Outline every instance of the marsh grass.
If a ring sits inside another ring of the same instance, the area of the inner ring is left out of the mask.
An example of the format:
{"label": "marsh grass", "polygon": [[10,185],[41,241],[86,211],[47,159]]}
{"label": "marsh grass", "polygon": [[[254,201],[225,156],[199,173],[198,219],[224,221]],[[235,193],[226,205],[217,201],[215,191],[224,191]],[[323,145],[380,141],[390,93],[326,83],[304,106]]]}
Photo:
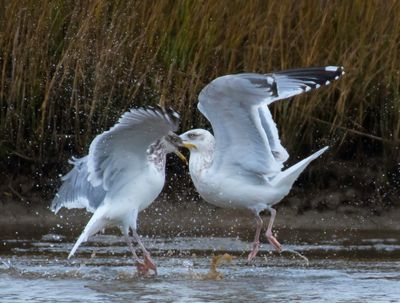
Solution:
{"label": "marsh grass", "polygon": [[331,144],[335,153],[357,159],[367,156],[384,156],[388,163],[399,158],[400,121],[400,2],[395,0],[375,1],[356,0],[352,1],[254,1],[183,1],[111,1],[11,0],[0,3],[0,157],[12,154],[38,161],[51,161],[65,156],[65,152],[79,154],[85,151],[91,139],[99,132],[110,126],[121,113],[134,105],[157,104],[172,106],[182,114],[182,129],[206,125],[206,121],[196,109],[197,95],[203,86],[217,76],[240,72],[266,72],[297,67],[331,65],[344,65],[346,76],[329,87],[313,93],[274,105],[272,109],[285,145],[294,153],[319,147],[323,144]]}

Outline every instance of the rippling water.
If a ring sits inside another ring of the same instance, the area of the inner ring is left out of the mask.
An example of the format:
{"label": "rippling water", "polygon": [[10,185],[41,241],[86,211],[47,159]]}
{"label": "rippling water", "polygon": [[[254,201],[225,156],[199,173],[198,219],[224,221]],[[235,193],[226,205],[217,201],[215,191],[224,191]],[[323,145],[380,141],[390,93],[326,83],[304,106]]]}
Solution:
{"label": "rippling water", "polygon": [[[280,254],[272,253],[270,245],[263,245],[260,255],[253,264],[247,264],[245,260],[250,244],[234,238],[221,238],[209,237],[197,238],[185,237],[145,239],[146,244],[150,249],[158,266],[158,276],[140,277],[136,275],[129,253],[121,237],[110,235],[97,236],[80,248],[75,258],[70,260],[65,259],[73,243],[61,235],[49,234],[36,240],[12,239],[2,240],[0,252],[0,302],[154,302],[359,302],[400,302],[400,235],[394,234],[382,233],[351,236],[344,234],[331,240],[317,239],[311,243],[296,241],[296,245],[285,245],[287,251]],[[225,276],[221,281],[207,280],[200,280],[192,273],[201,274],[208,271],[212,255],[227,252],[235,257],[231,263],[223,265],[218,270]],[[290,250],[296,250],[309,259],[308,263]]]}

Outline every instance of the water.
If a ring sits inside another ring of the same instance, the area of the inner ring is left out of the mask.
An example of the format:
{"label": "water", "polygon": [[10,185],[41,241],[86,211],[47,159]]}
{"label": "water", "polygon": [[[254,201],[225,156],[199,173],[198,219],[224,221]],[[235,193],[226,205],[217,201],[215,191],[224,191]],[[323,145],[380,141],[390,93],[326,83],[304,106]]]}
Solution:
{"label": "water", "polygon": [[[138,277],[122,238],[114,235],[99,235],[79,249],[76,258],[67,261],[66,257],[73,244],[73,239],[65,239],[62,235],[48,234],[33,240],[7,239],[2,241],[0,252],[0,302],[161,302],[400,302],[400,235],[392,232],[324,235],[316,232],[304,232],[310,240],[306,241],[281,234],[280,238],[294,245],[285,245],[286,249],[298,251],[309,259],[309,263],[291,252],[274,253],[268,244],[263,245],[259,257],[250,265],[245,260],[250,244],[234,238],[204,237],[200,238],[186,237],[144,239],[158,265],[158,276]],[[218,270],[224,276],[220,281],[199,279],[199,275],[207,273],[212,255],[227,252],[235,257],[231,263],[220,266]]]}

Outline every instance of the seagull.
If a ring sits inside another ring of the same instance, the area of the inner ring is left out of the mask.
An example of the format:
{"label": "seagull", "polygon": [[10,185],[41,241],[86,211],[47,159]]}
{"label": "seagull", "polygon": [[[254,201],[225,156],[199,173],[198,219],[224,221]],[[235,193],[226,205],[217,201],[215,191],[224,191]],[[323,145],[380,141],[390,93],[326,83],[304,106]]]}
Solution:
{"label": "seagull", "polygon": [[248,256],[249,262],[256,256],[260,246],[260,233],[264,223],[259,213],[267,209],[271,215],[266,232],[266,237],[271,245],[280,252],[282,247],[271,231],[277,211],[273,207],[287,195],[298,177],[307,166],[327,150],[327,146],[288,168],[283,169],[283,164],[290,156],[281,143],[276,125],[267,106],[278,100],[285,99],[320,87],[338,79],[345,73],[343,67],[327,66],[328,67],[307,68],[287,70],[268,74],[246,73],[227,75],[215,79],[201,90],[199,97],[198,109],[211,123],[214,135],[203,129],[192,129],[180,135],[184,145],[190,149],[189,170],[195,187],[204,200],[219,207],[251,210],[256,216],[256,231],[252,250]]}
{"label": "seagull", "polygon": [[[175,152],[182,160],[186,161],[185,157],[177,149],[182,146],[182,140],[174,133],[178,127],[180,117],[178,113],[172,110],[159,107],[134,108],[124,113],[117,123],[110,129],[95,137],[90,146],[88,155],[79,159],[74,158],[70,163],[74,165],[71,171],[62,178],[63,182],[51,205],[51,209],[56,213],[63,207],[68,208],[85,208],[93,214],[71,251],[68,258],[72,257],[81,243],[86,241],[91,236],[108,226],[117,226],[121,229],[132,255],[139,274],[146,274],[151,269],[156,273],[156,266],[137,233],[137,217],[139,212],[149,206],[159,194],[164,186],[165,176],[166,153]],[[140,261],[129,237],[129,228],[131,229],[133,237],[140,247],[144,256],[144,262]]]}

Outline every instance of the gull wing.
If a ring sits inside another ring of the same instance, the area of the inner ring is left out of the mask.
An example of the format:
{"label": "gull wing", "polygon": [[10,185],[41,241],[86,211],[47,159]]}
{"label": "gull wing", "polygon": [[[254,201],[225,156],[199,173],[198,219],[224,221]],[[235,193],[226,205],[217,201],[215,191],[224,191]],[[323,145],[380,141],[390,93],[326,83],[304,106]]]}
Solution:
{"label": "gull wing", "polygon": [[104,199],[106,192],[101,185],[94,187],[92,185],[87,179],[89,174],[88,172],[87,165],[88,156],[79,159],[74,158],[68,163],[75,165],[69,173],[62,177],[63,183],[54,198],[51,205],[51,210],[56,213],[63,207],[70,209],[73,208],[86,208],[87,211],[94,212]]}
{"label": "gull wing", "polygon": [[159,107],[154,107],[133,109],[123,114],[116,125],[109,130],[97,136],[90,145],[89,155],[79,159],[74,158],[69,162],[74,165],[73,169],[62,178],[63,183],[52,202],[51,208],[56,214],[62,207],[71,208],[85,208],[92,213],[100,206],[107,192],[114,183],[126,179],[120,177],[125,173],[129,173],[129,181],[136,175],[141,174],[141,169],[147,164],[147,150],[150,144],[163,137],[170,131],[176,131],[179,123],[179,115],[171,109],[166,109]]}
{"label": "gull wing", "polygon": [[198,108],[211,123],[216,140],[216,147],[213,166],[218,170],[222,165],[226,169],[231,169],[232,173],[241,173],[248,171],[257,174],[269,176],[273,175],[280,171],[284,161],[288,159],[288,154],[281,144],[279,138],[278,131],[267,105],[277,100],[288,98],[320,87],[329,83],[344,74],[343,67],[329,67],[296,69],[267,74],[248,73],[223,76],[214,80],[203,89],[199,96]]}
{"label": "gull wing", "polygon": [[326,67],[304,68],[287,70],[269,74],[275,79],[276,85],[277,95],[269,100],[268,104],[278,100],[284,99],[321,87],[321,86],[330,84],[333,80],[337,80],[345,73],[343,67],[333,66],[328,66]]}
{"label": "gull wing", "polygon": [[163,137],[171,131],[176,131],[179,124],[179,114],[171,109],[165,109],[160,107],[152,108],[141,108],[133,109],[123,114],[117,123],[109,130],[104,132],[96,137],[92,142],[90,146],[87,164],[88,168],[88,176],[87,180],[91,183],[93,187],[102,186],[105,191],[109,190],[116,182],[121,182],[125,179],[120,177],[126,173],[129,173],[129,180],[140,174],[148,162],[147,157],[147,150],[150,144]]}
{"label": "gull wing", "polygon": [[258,107],[259,115],[264,132],[265,131],[268,141],[269,146],[276,162],[284,163],[289,157],[289,155],[285,148],[282,145],[279,136],[278,130],[276,124],[273,119],[268,107],[262,105]]}

